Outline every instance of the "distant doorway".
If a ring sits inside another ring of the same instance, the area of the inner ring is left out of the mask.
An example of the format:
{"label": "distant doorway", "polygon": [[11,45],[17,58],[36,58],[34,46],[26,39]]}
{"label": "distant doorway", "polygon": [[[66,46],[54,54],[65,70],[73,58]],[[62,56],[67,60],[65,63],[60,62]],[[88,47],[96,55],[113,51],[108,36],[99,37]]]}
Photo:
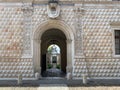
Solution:
{"label": "distant doorway", "polygon": [[45,31],[42,36],[41,43],[41,73],[42,77],[65,77],[66,73],[67,60],[67,56],[66,51],[67,51],[66,46],[67,48],[66,43],[66,37],[63,32],[57,29],[50,29],[46,31]]}

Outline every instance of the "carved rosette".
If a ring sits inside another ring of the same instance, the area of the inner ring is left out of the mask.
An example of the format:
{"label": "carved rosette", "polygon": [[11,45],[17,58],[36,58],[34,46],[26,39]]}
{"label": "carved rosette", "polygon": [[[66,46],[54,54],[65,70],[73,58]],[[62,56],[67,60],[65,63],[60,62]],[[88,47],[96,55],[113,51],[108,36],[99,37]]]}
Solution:
{"label": "carved rosette", "polygon": [[32,27],[31,23],[32,25],[32,20],[33,8],[32,3],[23,3],[22,9],[23,11],[23,21],[24,25],[23,30],[24,30],[23,35],[23,41],[24,39],[23,46],[23,57],[27,57],[31,56],[31,37],[32,31]]}
{"label": "carved rosette", "polygon": [[76,56],[83,56],[83,21],[84,9],[81,7],[76,7],[75,9],[76,19],[75,23],[76,22],[75,24],[76,26],[76,31],[75,44],[75,52]]}

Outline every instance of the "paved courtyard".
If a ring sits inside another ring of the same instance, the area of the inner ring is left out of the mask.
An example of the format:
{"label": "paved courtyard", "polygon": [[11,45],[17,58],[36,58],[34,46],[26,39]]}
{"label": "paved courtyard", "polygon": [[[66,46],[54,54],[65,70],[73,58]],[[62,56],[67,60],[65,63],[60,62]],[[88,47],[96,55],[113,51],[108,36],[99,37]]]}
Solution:
{"label": "paved courtyard", "polygon": [[50,86],[54,85],[52,86],[67,85],[69,87],[95,87],[98,86],[96,87],[103,86],[111,86],[109,87],[114,86],[115,86],[119,87],[120,85],[120,79],[92,79],[88,80],[88,82],[85,86],[82,82],[82,79],[78,80],[73,80],[59,79],[53,79],[55,80],[49,79],[42,79],[40,80],[23,80],[23,81],[22,85],[18,85],[17,82],[17,80],[0,80],[0,87],[18,87],[16,86],[25,87],[38,87],[42,85],[52,85]]}

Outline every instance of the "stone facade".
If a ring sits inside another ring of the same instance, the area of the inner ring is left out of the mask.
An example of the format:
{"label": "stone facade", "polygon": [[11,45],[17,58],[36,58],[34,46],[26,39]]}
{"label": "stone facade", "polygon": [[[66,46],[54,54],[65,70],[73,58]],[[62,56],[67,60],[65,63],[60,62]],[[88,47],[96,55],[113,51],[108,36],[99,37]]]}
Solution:
{"label": "stone facade", "polygon": [[[81,78],[83,74],[87,74],[89,78],[119,78],[120,76],[120,57],[115,57],[114,53],[114,35],[113,37],[114,28],[118,28],[120,31],[120,2],[115,2],[111,0],[60,0],[60,16],[56,19],[52,20],[54,21],[58,21],[63,22],[69,26],[70,26],[71,30],[70,32],[72,32],[74,36],[71,38],[75,39],[73,41],[74,45],[73,48],[74,52],[71,66],[73,78]],[[8,78],[17,78],[18,74],[22,73],[23,77],[26,78],[34,78],[34,74],[36,73],[34,61],[33,57],[34,53],[33,40],[35,30],[37,30],[39,26],[45,22],[48,22],[53,21],[48,17],[47,10],[47,4],[48,0],[35,0],[33,3],[32,0],[26,0],[26,2],[22,2],[17,0],[12,0],[7,3],[6,4],[7,0],[4,0],[4,2],[1,0],[0,5],[0,77],[1,79]],[[70,67],[68,65],[66,68]]]}

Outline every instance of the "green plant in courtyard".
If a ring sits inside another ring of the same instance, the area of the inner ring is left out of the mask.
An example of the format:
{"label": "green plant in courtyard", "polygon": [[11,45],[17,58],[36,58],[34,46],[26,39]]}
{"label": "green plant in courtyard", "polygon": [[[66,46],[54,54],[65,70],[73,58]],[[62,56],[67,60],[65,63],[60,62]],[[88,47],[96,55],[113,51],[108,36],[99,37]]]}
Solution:
{"label": "green plant in courtyard", "polygon": [[60,69],[60,64],[56,65],[56,68],[59,69]]}
{"label": "green plant in courtyard", "polygon": [[47,67],[49,69],[50,69],[54,66],[52,64],[48,64]]}

